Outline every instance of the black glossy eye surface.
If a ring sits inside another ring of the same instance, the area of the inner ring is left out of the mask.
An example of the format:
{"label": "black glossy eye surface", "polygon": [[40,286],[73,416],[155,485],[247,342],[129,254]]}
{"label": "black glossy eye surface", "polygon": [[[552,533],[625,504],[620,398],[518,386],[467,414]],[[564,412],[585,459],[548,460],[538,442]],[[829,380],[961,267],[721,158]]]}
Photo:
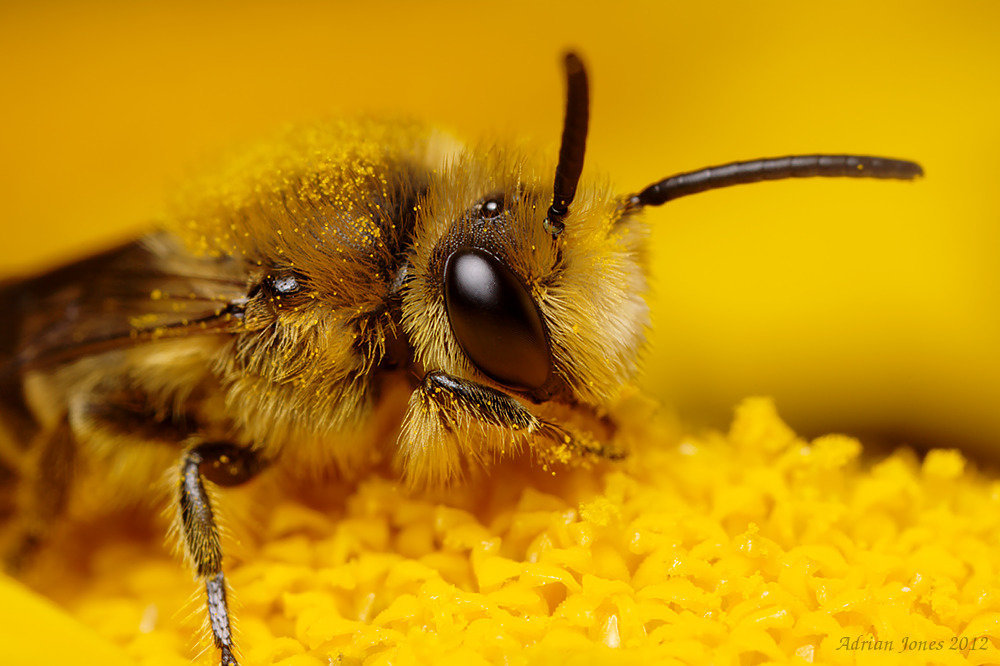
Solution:
{"label": "black glossy eye surface", "polygon": [[552,363],[546,331],[536,304],[517,276],[492,254],[475,248],[460,249],[449,256],[445,266],[445,302],[451,328],[464,351],[479,370],[500,384],[527,389],[538,389],[548,380]]}

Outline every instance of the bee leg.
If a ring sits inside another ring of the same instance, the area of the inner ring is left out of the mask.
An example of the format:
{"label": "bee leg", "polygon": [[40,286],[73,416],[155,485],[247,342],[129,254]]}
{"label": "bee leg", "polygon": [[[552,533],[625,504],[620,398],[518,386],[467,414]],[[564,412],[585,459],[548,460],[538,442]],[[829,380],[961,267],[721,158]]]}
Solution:
{"label": "bee leg", "polygon": [[[538,417],[510,395],[492,388],[434,370],[425,376],[421,385],[413,394],[400,437],[400,452],[403,470],[413,482],[418,476],[431,483],[442,481],[456,475],[463,455],[483,462],[488,456],[515,450],[524,439],[531,443],[535,455],[545,464],[552,462],[569,462],[576,458],[596,458],[619,460],[625,455],[612,445],[599,442],[583,433],[573,433],[561,426]],[[481,427],[485,436],[486,450],[461,449],[463,435],[469,425]]]}
{"label": "bee leg", "polygon": [[265,462],[251,450],[226,443],[210,442],[190,447],[181,460],[178,499],[181,532],[186,550],[195,568],[198,577],[205,582],[209,620],[215,645],[220,650],[221,666],[237,666],[227,600],[226,583],[222,568],[223,555],[217,526],[210,500],[204,485],[206,479],[218,485],[227,487],[239,485],[251,479],[266,466]]}
{"label": "bee leg", "polygon": [[19,520],[4,555],[4,567],[13,574],[22,568],[43,543],[52,523],[65,511],[71,487],[76,449],[74,439],[68,423],[64,421],[53,430],[36,435],[40,441],[31,445],[30,450],[36,450],[38,456],[28,462],[21,483],[26,484],[20,497]]}

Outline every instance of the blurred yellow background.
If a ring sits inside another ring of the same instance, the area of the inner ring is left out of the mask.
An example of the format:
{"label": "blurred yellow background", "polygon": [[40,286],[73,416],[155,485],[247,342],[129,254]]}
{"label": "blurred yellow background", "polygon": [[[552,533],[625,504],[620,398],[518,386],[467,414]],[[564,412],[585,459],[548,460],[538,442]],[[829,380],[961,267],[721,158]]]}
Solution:
{"label": "blurred yellow background", "polygon": [[587,168],[608,174],[624,193],[672,173],[732,160],[801,152],[857,152],[917,159],[929,176],[916,184],[828,180],[757,185],[700,195],[651,211],[655,321],[644,384],[692,424],[724,424],[739,397],[770,393],[791,425],[805,435],[833,430],[885,440],[1000,450],[1000,2],[750,2],[746,3],[428,3],[223,3],[7,2],[0,6],[0,276],[40,269],[136,233],[159,214],[167,192],[189,169],[222,150],[294,122],[363,111],[404,114],[439,123],[463,137],[514,136],[536,139],[540,148],[555,152],[564,101],[557,56],[567,45],[580,49],[592,69],[593,105]]}

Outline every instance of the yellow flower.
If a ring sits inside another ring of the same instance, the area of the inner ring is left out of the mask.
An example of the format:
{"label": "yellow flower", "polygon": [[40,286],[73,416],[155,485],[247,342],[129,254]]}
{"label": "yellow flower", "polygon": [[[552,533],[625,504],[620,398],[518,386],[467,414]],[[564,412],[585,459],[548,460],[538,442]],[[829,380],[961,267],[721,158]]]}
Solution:
{"label": "yellow flower", "polygon": [[[410,494],[392,477],[375,474],[321,496],[288,497],[271,508],[245,509],[231,530],[244,540],[227,563],[244,663],[300,666],[339,663],[389,664],[570,663],[880,663],[997,663],[1000,638],[1000,481],[980,474],[955,451],[933,450],[923,460],[907,449],[882,458],[866,458],[858,441],[841,435],[802,440],[779,420],[769,400],[744,401],[727,435],[679,436],[663,417],[629,419],[622,436],[633,443],[632,455],[621,465],[560,471],[555,477],[518,461],[502,465],[478,482],[431,494]],[[93,525],[66,533],[33,574],[36,589],[55,598],[78,624],[6,580],[0,587],[0,606],[7,614],[0,637],[15,663],[137,663],[150,666],[214,663],[214,650],[198,653],[202,610],[190,577],[153,536],[117,519],[113,536]],[[244,492],[246,501],[263,490],[260,485]],[[226,505],[241,505],[236,492]]]}

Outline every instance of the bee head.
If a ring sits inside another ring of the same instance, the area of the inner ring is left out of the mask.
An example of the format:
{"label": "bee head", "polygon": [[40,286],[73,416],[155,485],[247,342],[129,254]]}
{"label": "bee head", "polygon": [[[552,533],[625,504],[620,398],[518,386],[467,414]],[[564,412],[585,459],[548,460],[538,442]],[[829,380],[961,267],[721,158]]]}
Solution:
{"label": "bee head", "polygon": [[421,365],[517,392],[534,401],[604,403],[634,376],[648,321],[642,228],[607,184],[581,179],[589,113],[588,81],[582,61],[572,52],[564,57],[568,93],[562,141],[555,170],[550,160],[498,146],[481,146],[458,155],[442,171],[441,178],[431,182],[416,223],[421,245],[415,248],[412,277],[404,299],[403,324]]}
{"label": "bee head", "polygon": [[403,327],[422,366],[515,391],[539,403],[551,399],[598,404],[607,400],[633,376],[649,316],[645,300],[646,278],[642,257],[644,232],[635,218],[622,219],[618,199],[607,185],[585,180],[559,234],[553,236],[545,222],[552,199],[550,163],[498,149],[473,150],[458,156],[439,182],[432,183],[417,220],[419,244],[416,248],[403,300]]}

